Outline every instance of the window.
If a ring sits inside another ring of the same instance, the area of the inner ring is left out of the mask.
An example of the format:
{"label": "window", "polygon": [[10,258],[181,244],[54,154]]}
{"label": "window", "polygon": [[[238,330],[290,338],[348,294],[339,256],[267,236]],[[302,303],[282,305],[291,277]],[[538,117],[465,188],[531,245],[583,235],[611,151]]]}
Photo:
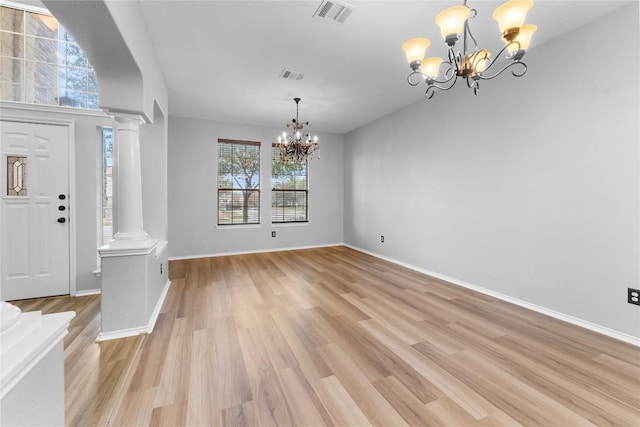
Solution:
{"label": "window", "polygon": [[101,218],[102,240],[102,244],[105,244],[112,239],[113,231],[113,215],[112,194],[113,184],[112,180],[113,160],[113,132],[111,128],[102,128],[102,164],[101,185],[102,189],[101,194]]}
{"label": "window", "polygon": [[283,161],[277,148],[272,147],[272,223],[308,222],[308,160],[306,159],[297,162]]}
{"label": "window", "polygon": [[218,139],[218,225],[255,224],[260,224],[260,142],[243,141]]}
{"label": "window", "polygon": [[53,16],[9,7],[2,5],[0,11],[0,100],[38,104],[53,105],[93,109],[98,109],[97,81],[95,74],[84,53],[70,35]]}

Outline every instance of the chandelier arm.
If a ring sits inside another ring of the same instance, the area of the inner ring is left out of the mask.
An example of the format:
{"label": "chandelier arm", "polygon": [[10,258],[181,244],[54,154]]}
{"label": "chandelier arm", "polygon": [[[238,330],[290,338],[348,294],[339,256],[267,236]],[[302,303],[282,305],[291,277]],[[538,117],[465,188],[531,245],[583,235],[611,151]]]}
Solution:
{"label": "chandelier arm", "polygon": [[[466,79],[465,77],[467,87],[471,89],[476,85],[477,80],[467,77]],[[473,83],[471,82],[473,79]]]}
{"label": "chandelier arm", "polygon": [[515,70],[511,70],[513,76],[518,77],[522,77],[525,73],[526,75],[527,67],[524,62],[517,61],[509,63],[505,66],[499,71],[493,75],[486,77],[483,75],[477,75],[478,78],[482,80],[490,80],[498,76],[508,69],[515,66],[519,65],[523,67],[522,72],[516,72]]}
{"label": "chandelier arm", "polygon": [[445,81],[448,81],[456,75],[455,71],[456,69],[454,63],[448,62],[446,63],[449,65],[448,69],[446,69],[444,73]]}
{"label": "chandelier arm", "polygon": [[517,45],[518,49],[515,50],[513,54],[509,55],[505,55],[505,59],[510,60],[514,60],[518,61],[520,59],[518,58],[516,59],[517,54],[520,49],[521,49],[521,45],[519,41],[515,40],[514,40],[503,47],[496,57],[496,58],[502,54],[508,48],[513,45]]}
{"label": "chandelier arm", "polygon": [[[422,73],[418,71],[413,71],[415,72],[410,73],[407,78],[407,81],[410,86],[416,86],[421,83],[425,81],[425,75]],[[415,75],[419,75],[421,76],[421,80],[417,81],[414,82],[412,79],[413,75],[414,77]]]}
{"label": "chandelier arm", "polygon": [[[444,91],[449,90],[454,86],[457,81],[457,76],[455,75],[453,76],[456,77],[443,82],[438,82],[432,81],[425,92],[425,98],[430,99],[434,96],[435,92],[435,88],[436,89]],[[442,86],[437,83],[446,83],[448,82],[451,81],[451,85],[447,86]]]}
{"label": "chandelier arm", "polygon": [[[479,79],[475,78],[466,78],[468,88],[473,89],[474,95],[478,95],[477,94],[479,90]],[[472,83],[471,81],[472,79]]]}
{"label": "chandelier arm", "polygon": [[[504,69],[500,71],[492,77],[486,78],[483,77],[483,74],[490,70],[498,61],[494,59],[489,58],[488,60],[489,64],[483,71],[481,74],[478,74],[479,77],[483,79],[491,79],[500,74],[504,71]],[[520,47],[520,43],[516,41],[509,43],[502,48],[495,57],[496,59],[500,57],[511,45],[516,44]],[[514,59],[515,54],[510,56],[506,55],[505,58],[506,60],[515,60],[509,65],[519,62],[519,59]]]}
{"label": "chandelier arm", "polygon": [[470,29],[469,23],[469,19],[474,19],[477,15],[477,9],[470,9],[470,14],[469,18],[465,21],[464,28],[464,34],[463,53],[466,57],[468,53],[467,39],[469,38],[473,41],[474,47],[473,51],[476,52],[478,49],[478,44]]}
{"label": "chandelier arm", "polygon": [[[456,77],[456,73],[451,73],[451,75],[448,75],[449,71],[451,71],[454,69],[453,64],[449,63],[450,62],[445,62],[445,64],[449,64],[449,68],[445,71],[444,76],[444,80],[438,80],[430,78],[426,78],[425,81],[426,79],[427,84],[431,85],[438,84],[443,84],[448,83]],[[442,89],[441,87],[438,88]]]}

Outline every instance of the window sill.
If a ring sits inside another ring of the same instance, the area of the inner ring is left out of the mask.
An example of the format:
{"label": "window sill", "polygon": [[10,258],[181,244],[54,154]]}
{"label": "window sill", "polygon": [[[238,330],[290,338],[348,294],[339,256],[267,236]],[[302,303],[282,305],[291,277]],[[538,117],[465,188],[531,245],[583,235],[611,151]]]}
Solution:
{"label": "window sill", "polygon": [[289,227],[306,226],[310,224],[310,221],[301,221],[297,222],[293,222],[275,223],[271,223],[272,228]]}
{"label": "window sill", "polygon": [[262,228],[262,224],[229,224],[227,225],[216,225],[216,229],[227,230],[248,229]]}

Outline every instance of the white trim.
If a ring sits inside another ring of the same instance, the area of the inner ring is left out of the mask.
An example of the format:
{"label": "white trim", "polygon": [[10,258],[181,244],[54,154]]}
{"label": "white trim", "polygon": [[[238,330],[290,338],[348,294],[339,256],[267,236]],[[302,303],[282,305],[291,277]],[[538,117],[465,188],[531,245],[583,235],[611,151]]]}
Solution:
{"label": "white trim", "polygon": [[44,14],[46,15],[53,16],[48,9],[26,4],[20,3],[4,0],[0,0],[0,5],[20,10],[23,10],[40,14]]}
{"label": "white trim", "polygon": [[77,291],[75,297],[80,297],[94,295],[100,295],[101,293],[101,289],[90,289],[88,290],[83,290]]}
{"label": "white trim", "polygon": [[96,339],[97,342],[99,342],[135,336],[147,333],[147,326],[142,326],[140,327],[124,329],[106,333],[100,332]]}
{"label": "white trim", "polygon": [[104,333],[101,331],[96,339],[98,342],[129,337],[144,334],[151,334],[153,330],[171,284],[171,283],[168,279],[146,326],[125,329]]}
{"label": "white trim", "polygon": [[36,104],[8,101],[0,101],[0,108],[14,109],[19,110],[50,113],[65,114],[75,114],[85,116],[104,117],[102,118],[110,117],[102,110],[96,110],[84,109],[51,105]]}
{"label": "white trim", "polygon": [[154,239],[146,239],[144,240],[113,240],[98,249],[99,253],[102,258],[110,257],[131,256],[147,255],[154,251],[158,240]]}
{"label": "white trim", "polygon": [[167,281],[164,287],[155,307],[152,313],[147,326],[147,333],[152,334],[153,330],[161,309],[164,303],[167,294],[171,284],[171,280],[167,280]]}
{"label": "white trim", "polygon": [[258,250],[241,251],[211,254],[203,254],[183,256],[179,256],[169,257],[168,260],[171,261],[193,259],[206,258],[249,254],[260,253],[279,252],[284,251],[299,250],[319,248],[341,246],[348,246],[343,243],[334,243],[330,244],[326,244],[295,247],[277,248]]}
{"label": "white trim", "polygon": [[226,229],[230,230],[247,229],[251,229],[260,228],[264,225],[262,223],[259,223],[255,224],[217,224],[214,228],[222,230]]}
{"label": "white trim", "polygon": [[435,272],[382,255],[351,245],[345,244],[345,246],[350,248],[413,270],[445,281],[462,287],[470,289],[519,306],[551,317],[592,331],[629,344],[640,347],[640,338],[599,325],[591,322],[544,307],[522,300],[476,285],[445,275]]}
{"label": "white trim", "polygon": [[309,221],[293,221],[291,222],[274,223],[272,222],[271,224],[272,228],[279,228],[296,227],[307,226],[311,224],[311,222]]}
{"label": "white trim", "polygon": [[69,203],[69,240],[69,266],[70,270],[69,275],[69,294],[75,297],[77,290],[77,250],[76,243],[77,239],[76,214],[78,211],[76,201],[76,173],[75,162],[76,158],[75,153],[76,141],[75,130],[76,124],[75,120],[71,120],[68,126],[68,160],[69,164],[68,169],[68,185],[69,191],[68,195]]}

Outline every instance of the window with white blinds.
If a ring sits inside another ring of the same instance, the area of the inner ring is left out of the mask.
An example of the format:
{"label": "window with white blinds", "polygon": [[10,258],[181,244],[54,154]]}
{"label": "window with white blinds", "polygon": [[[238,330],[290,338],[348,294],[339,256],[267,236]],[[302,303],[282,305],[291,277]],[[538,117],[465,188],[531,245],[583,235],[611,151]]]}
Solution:
{"label": "window with white blinds", "polygon": [[308,159],[297,161],[283,160],[278,149],[272,146],[272,211],[271,213],[272,223],[308,222]]}
{"label": "window with white blinds", "polygon": [[260,224],[260,142],[218,139],[218,225]]}

